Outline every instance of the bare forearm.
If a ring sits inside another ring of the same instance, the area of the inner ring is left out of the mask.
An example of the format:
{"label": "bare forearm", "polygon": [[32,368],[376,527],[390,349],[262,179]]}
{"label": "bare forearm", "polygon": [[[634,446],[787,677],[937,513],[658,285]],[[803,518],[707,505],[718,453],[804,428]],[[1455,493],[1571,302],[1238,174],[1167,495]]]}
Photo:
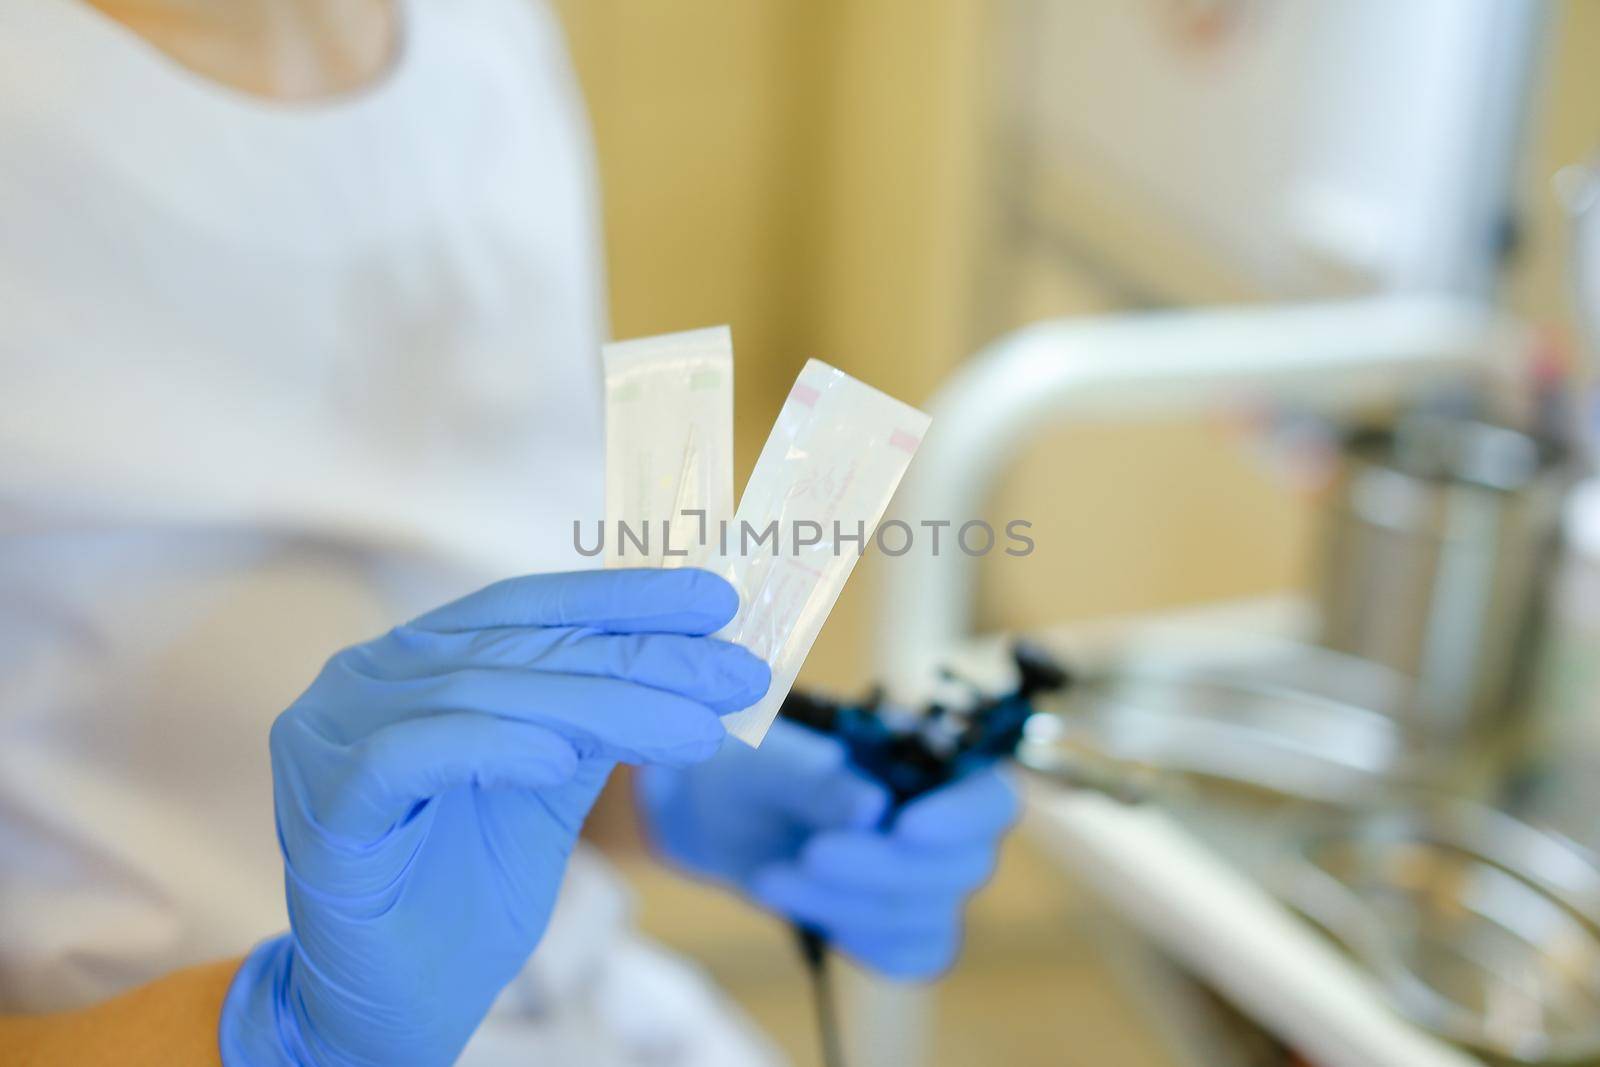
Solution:
{"label": "bare forearm", "polygon": [[216,1067],[220,1064],[217,1033],[222,1001],[240,961],[231,960],[178,971],[110,1000],[81,1010],[50,1015],[0,1017],[0,1067],[98,1067],[103,1064],[129,1067]]}

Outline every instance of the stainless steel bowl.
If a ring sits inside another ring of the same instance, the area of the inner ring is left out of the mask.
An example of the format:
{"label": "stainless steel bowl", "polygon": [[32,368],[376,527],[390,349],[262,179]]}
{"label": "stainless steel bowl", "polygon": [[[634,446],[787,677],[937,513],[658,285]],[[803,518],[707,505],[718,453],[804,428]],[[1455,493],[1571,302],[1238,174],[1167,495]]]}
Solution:
{"label": "stainless steel bowl", "polygon": [[1291,646],[1275,655],[1228,664],[1140,660],[1083,676],[1068,695],[1031,720],[1017,758],[1026,768],[1060,777],[1088,774],[1092,781],[1115,782],[1120,774],[1136,788],[1152,783],[1171,782],[1252,789],[1288,799],[1345,805],[1371,804],[1407,772],[1403,738],[1391,711],[1404,701],[1403,682],[1383,667],[1306,646]]}
{"label": "stainless steel bowl", "polygon": [[1571,1065],[1600,1063],[1600,870],[1587,852],[1497,812],[1460,801],[1416,811],[1370,815],[1312,833],[1304,839],[1303,854],[1274,882],[1288,902],[1346,946],[1376,976],[1398,1010],[1436,1034],[1501,1064]]}

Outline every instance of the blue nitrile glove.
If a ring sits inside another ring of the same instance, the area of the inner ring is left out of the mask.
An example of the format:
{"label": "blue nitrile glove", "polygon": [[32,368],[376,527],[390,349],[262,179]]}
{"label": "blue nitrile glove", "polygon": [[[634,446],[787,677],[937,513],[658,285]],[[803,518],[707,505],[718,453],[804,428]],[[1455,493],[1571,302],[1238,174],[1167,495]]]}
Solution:
{"label": "blue nitrile glove", "polygon": [[889,977],[924,980],[952,965],[960,946],[964,901],[992,874],[1000,839],[1018,815],[1017,794],[997,769],[986,769],[919,798],[900,811],[888,830],[878,829],[890,799],[884,789],[850,767],[840,742],[779,719],[758,750],[730,740],[713,760],[687,768],[651,767],[640,774],[638,794],[652,840],[668,858],[698,874],[735,887],[777,913],[818,930],[849,955]]}
{"label": "blue nitrile glove", "polygon": [[728,583],[704,571],[605,570],[529,577],[501,582],[333,657],[308,691],[274,723],[271,736],[277,826],[284,859],[291,933],[257,947],[241,968],[224,1004],[219,1040],[227,1067],[282,1065],[402,1067],[449,1064],[541,938],[580,826],[616,761],[686,765],[714,754],[725,734],[717,715],[757,701],[769,683],[766,665],[739,647],[707,637],[734,616],[738,597]]}

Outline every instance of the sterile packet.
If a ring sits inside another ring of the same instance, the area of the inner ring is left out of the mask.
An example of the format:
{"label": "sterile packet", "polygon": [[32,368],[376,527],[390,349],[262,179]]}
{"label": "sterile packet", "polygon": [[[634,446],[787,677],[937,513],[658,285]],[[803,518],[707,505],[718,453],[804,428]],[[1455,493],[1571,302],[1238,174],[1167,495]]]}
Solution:
{"label": "sterile packet", "polygon": [[[793,385],[741,498],[737,513],[718,543],[724,556],[718,569],[740,593],[739,615],[716,636],[741,644],[767,661],[773,674],[770,690],[758,704],[723,717],[729,733],[752,746],[760,745],[855,564],[868,545],[930,422],[928,415],[817,360],[809,360]],[[757,537],[776,525],[776,544]]]}
{"label": "sterile packet", "polygon": [[711,554],[719,524],[733,513],[732,341],[729,327],[722,326],[606,344],[602,349],[606,400],[605,529],[608,567],[632,567],[704,565]]}

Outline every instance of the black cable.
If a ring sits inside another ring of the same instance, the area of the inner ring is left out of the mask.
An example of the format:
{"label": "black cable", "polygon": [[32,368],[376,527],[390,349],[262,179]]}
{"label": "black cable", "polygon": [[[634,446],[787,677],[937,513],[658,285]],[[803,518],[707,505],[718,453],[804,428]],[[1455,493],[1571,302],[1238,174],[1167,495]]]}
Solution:
{"label": "black cable", "polygon": [[796,930],[800,947],[811,981],[823,1067],[844,1067],[844,1060],[832,986],[828,944],[824,936],[814,929],[801,927]]}

